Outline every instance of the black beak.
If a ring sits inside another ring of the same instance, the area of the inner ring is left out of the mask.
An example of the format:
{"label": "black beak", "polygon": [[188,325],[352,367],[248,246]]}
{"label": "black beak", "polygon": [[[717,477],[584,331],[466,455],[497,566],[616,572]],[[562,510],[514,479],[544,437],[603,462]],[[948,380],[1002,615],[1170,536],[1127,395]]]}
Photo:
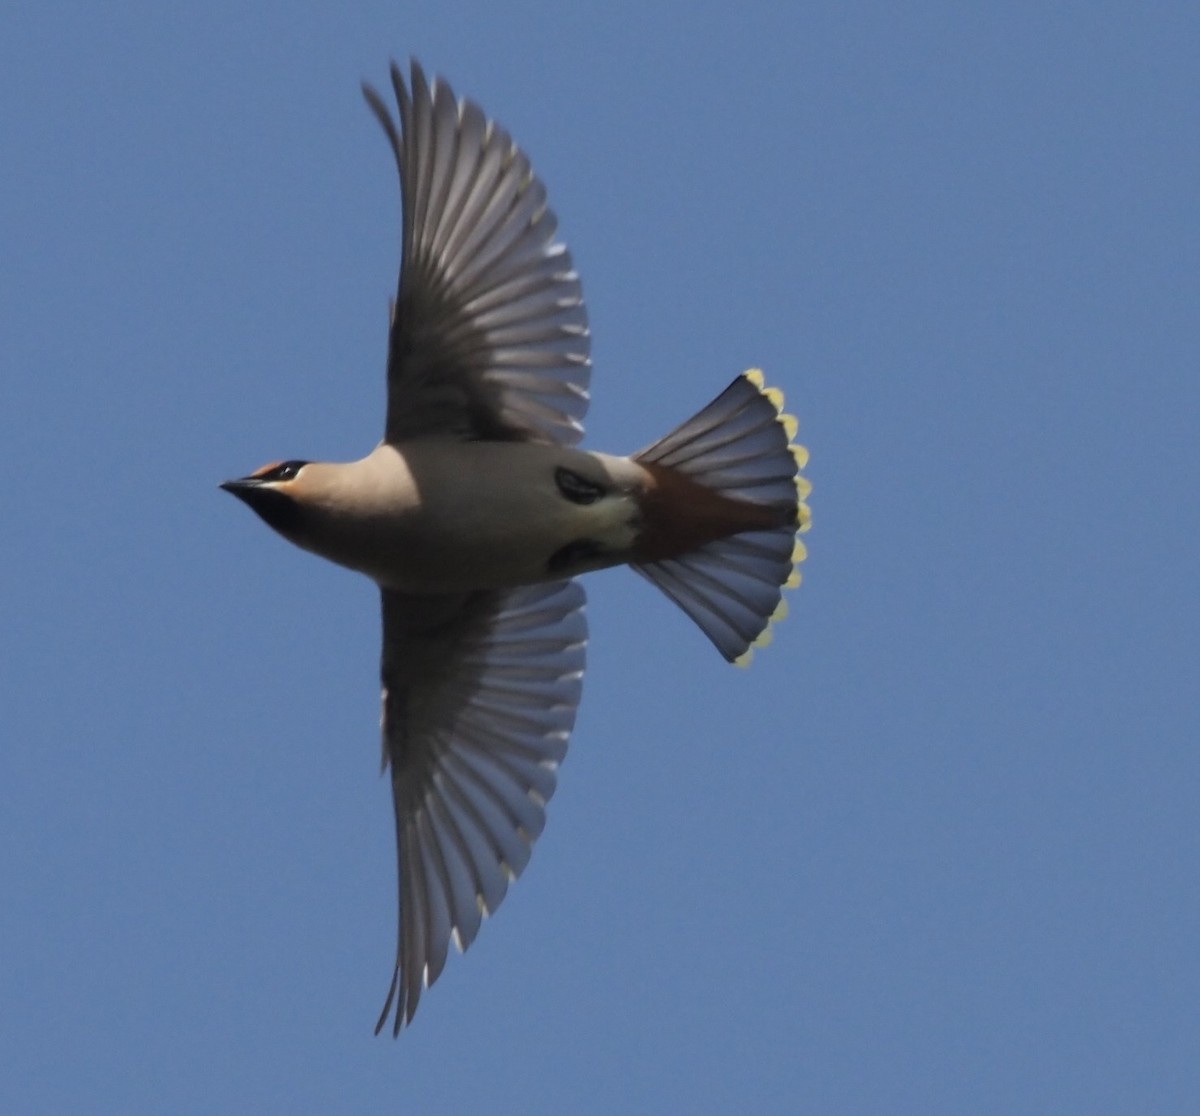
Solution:
{"label": "black beak", "polygon": [[228,492],[244,500],[248,499],[247,495],[251,490],[261,487],[261,481],[253,477],[246,477],[238,479],[229,480],[220,484],[220,489]]}

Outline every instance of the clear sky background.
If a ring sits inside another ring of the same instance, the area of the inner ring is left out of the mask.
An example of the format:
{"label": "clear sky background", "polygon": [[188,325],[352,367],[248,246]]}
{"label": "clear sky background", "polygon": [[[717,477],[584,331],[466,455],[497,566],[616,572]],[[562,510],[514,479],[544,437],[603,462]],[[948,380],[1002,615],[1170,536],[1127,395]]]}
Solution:
{"label": "clear sky background", "polygon": [[[1200,14],[1194,4],[443,3],[23,5],[0,16],[0,1103],[4,1113],[250,1112],[557,1113],[1185,1113],[1200,1097],[1200,474]],[[589,578],[591,640],[583,706],[546,829],[526,872],[466,957],[455,957],[400,1041],[371,1036],[393,964],[395,869],[388,783],[378,776],[377,600],[371,584],[290,548],[215,486],[276,457],[355,458],[381,433],[386,307],[398,260],[398,193],[390,154],[357,89],[411,53],[507,126],[542,175],[583,279],[595,342],[587,446],[625,453],[653,440],[754,364],[785,390],[813,459],[811,556],[790,617],[747,673],[728,667],[682,614],[627,570]]]}

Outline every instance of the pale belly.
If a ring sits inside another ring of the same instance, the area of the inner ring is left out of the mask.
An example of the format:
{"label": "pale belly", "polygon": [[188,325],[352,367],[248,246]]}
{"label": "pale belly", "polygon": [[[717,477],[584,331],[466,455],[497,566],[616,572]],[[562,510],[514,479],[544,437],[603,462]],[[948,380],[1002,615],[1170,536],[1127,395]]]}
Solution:
{"label": "pale belly", "polygon": [[[633,541],[637,511],[635,501],[609,473],[625,467],[623,461],[564,448],[516,443],[455,443],[429,441],[396,448],[381,446],[362,462],[361,490],[369,493],[350,514],[339,508],[309,549],[366,574],[385,587],[423,593],[503,588],[553,579],[625,561]],[[555,478],[560,466],[606,482],[607,495],[584,505],[566,498]]]}

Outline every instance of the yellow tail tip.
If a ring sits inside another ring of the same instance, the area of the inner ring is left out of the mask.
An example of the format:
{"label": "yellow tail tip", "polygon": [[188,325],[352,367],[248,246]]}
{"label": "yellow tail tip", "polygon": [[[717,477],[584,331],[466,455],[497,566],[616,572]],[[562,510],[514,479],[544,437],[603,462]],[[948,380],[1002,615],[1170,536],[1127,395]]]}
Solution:
{"label": "yellow tail tip", "polygon": [[[805,446],[795,443],[799,425],[797,417],[784,411],[784,394],[779,389],[767,386],[763,373],[760,368],[750,368],[743,373],[743,377],[770,402],[776,412],[776,420],[783,429],[796,469],[795,483],[797,504],[796,531],[798,536],[809,530],[812,518],[811,510],[807,502],[812,490],[811,481],[802,474],[809,461],[809,451]],[[747,667],[752,660],[755,648],[768,646],[773,637],[773,626],[787,617],[788,609],[786,599],[781,596],[779,603],[759,635],[743,653],[734,660],[737,667]],[[780,589],[793,590],[801,584],[801,573],[798,567],[807,557],[807,550],[803,542],[797,537],[792,555],[792,569]]]}

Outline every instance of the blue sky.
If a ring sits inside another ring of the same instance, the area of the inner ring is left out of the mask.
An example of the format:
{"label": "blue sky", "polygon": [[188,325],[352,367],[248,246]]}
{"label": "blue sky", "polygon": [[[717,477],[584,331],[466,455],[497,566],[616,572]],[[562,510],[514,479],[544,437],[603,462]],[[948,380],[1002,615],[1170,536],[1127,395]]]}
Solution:
{"label": "blue sky", "polygon": [[[485,4],[235,5],[45,5],[5,14],[0,42],[0,517],[0,943],[0,1107],[6,1112],[288,1112],[1093,1113],[1190,1111],[1200,1090],[1197,417],[1200,413],[1200,15],[1191,4]],[[531,865],[466,957],[455,958],[400,1041],[372,1037],[394,951],[394,858],[388,783],[378,777],[377,604],[371,585],[288,547],[215,486],[276,457],[359,457],[381,432],[386,312],[398,251],[398,200],[389,151],[357,88],[414,54],[509,128],[544,179],[585,285],[596,361],[586,446],[624,453],[653,440],[754,364],[785,391],[813,460],[811,555],[787,621],[747,673],[728,667],[682,614],[626,570],[589,578],[590,659],[579,723]]]}

